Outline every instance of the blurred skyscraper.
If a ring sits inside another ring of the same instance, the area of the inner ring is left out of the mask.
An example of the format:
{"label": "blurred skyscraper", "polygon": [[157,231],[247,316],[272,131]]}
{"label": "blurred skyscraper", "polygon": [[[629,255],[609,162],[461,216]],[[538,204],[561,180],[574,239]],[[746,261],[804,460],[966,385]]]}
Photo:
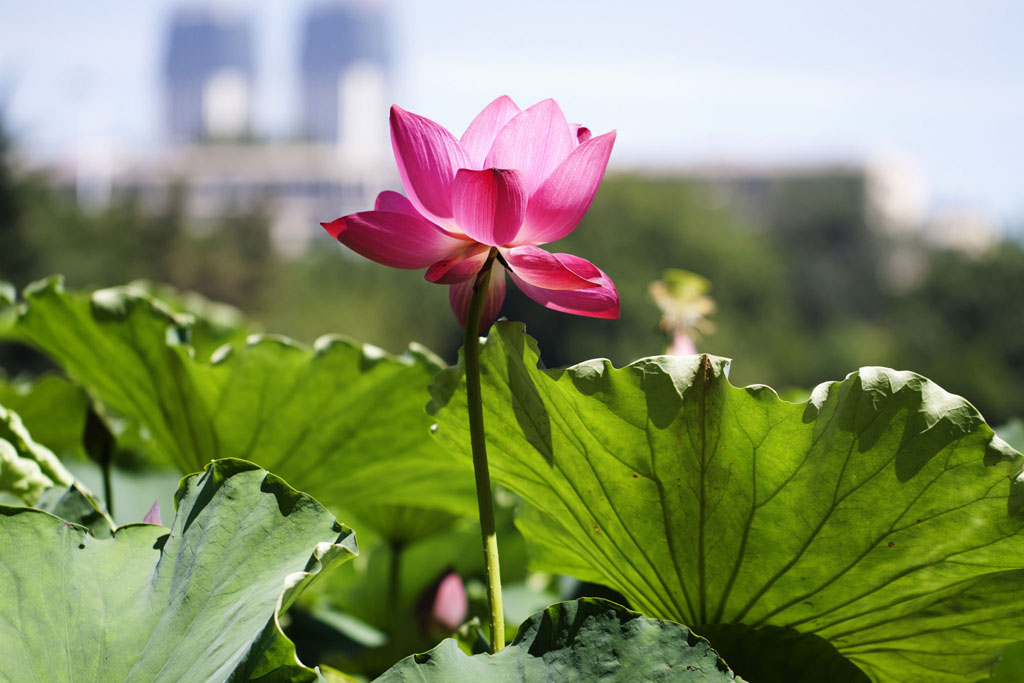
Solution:
{"label": "blurred skyscraper", "polygon": [[302,136],[309,140],[336,143],[354,155],[373,155],[388,139],[386,117],[381,115],[389,104],[389,83],[391,68],[391,37],[386,8],[383,3],[369,0],[350,0],[346,2],[322,3],[311,8],[304,23],[301,40],[302,116]]}
{"label": "blurred skyscraper", "polygon": [[196,7],[179,9],[172,18],[163,73],[166,102],[165,117],[166,133],[169,140],[177,144],[214,139],[241,139],[251,134],[254,69],[253,46],[248,18],[232,12]]}
{"label": "blurred skyscraper", "polygon": [[170,17],[163,73],[166,145],[160,154],[133,159],[112,175],[112,192],[129,192],[158,207],[171,188],[178,182],[186,187],[186,211],[197,225],[236,207],[263,206],[270,216],[272,235],[277,246],[288,253],[301,253],[312,238],[325,235],[318,223],[372,206],[377,190],[398,185],[390,153],[387,108],[390,103],[391,40],[385,0],[346,0],[316,4],[303,15],[294,72],[301,82],[302,100],[287,140],[254,127],[255,43],[248,16],[204,6],[181,8]]}

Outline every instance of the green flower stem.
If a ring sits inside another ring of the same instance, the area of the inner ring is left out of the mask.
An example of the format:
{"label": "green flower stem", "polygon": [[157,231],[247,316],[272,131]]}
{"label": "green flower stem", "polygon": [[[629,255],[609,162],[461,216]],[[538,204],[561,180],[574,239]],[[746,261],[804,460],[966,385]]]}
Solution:
{"label": "green flower stem", "polygon": [[87,415],[83,436],[83,445],[89,457],[100,465],[102,474],[104,491],[104,499],[107,511],[112,516],[114,512],[112,481],[112,469],[115,446],[114,438],[104,419],[97,413],[95,408],[91,408]]}
{"label": "green flower stem", "polygon": [[405,546],[404,542],[389,541],[390,557],[390,565],[388,599],[388,605],[392,623],[393,638],[397,630],[396,625],[402,620],[399,613],[401,586],[400,576],[401,570],[401,561]]}
{"label": "green flower stem", "polygon": [[105,460],[100,463],[101,467],[104,495],[104,499],[107,511],[112,517],[114,514],[113,492],[112,479],[112,465],[110,460]]}
{"label": "green flower stem", "polygon": [[479,356],[480,352],[479,330],[491,272],[491,267],[498,253],[493,248],[475,281],[465,327],[464,357],[472,451],[483,545],[490,618],[491,652],[496,653],[504,648],[504,625],[498,549],[491,487],[487,459],[481,393]]}

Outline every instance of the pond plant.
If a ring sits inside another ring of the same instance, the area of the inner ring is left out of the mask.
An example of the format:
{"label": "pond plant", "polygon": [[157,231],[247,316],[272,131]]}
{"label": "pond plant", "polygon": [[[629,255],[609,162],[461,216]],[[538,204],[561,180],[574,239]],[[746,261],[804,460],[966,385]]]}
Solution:
{"label": "pond plant", "polygon": [[[14,681],[297,681],[370,679],[385,681],[1020,681],[1024,610],[1024,458],[992,431],[970,403],[914,373],[870,366],[814,388],[803,402],[784,401],[769,386],[732,387],[728,359],[695,353],[694,340],[712,309],[704,279],[674,270],[651,292],[665,311],[675,351],[617,368],[600,359],[548,370],[537,343],[519,322],[498,321],[508,278],[529,298],[555,311],[606,319],[619,317],[619,294],[607,273],[578,256],[541,249],[574,231],[600,187],[616,136],[569,123],[553,99],[523,109],[501,96],[479,113],[460,138],[429,119],[393,106],[390,132],[405,195],[383,190],[372,209],[322,224],[344,246],[387,267],[424,269],[427,282],[448,285],[451,308],[465,335],[459,362],[451,368],[417,344],[400,357],[333,335],[309,347],[279,336],[255,334],[244,321],[218,327],[201,307],[138,283],[90,292],[66,290],[59,276],[34,283],[19,294],[0,286],[1,334],[46,354],[64,374],[0,387],[0,679]],[[117,450],[132,450],[184,474],[167,515],[146,503],[136,523],[114,524],[110,472]],[[515,556],[517,602],[535,605],[507,640],[498,551],[498,528],[508,530],[504,557]],[[104,466],[104,496],[95,496],[57,455],[85,451]],[[573,577],[614,597],[559,600],[551,576]],[[487,631],[467,619],[476,589],[468,577],[481,562]],[[457,548],[475,533],[484,552],[468,560]]]}
{"label": "pond plant", "polygon": [[460,141],[438,123],[393,106],[391,113],[391,136],[400,174],[409,199],[388,190],[377,197],[375,210],[346,216],[323,226],[333,237],[366,257],[386,265],[405,268],[427,268],[426,280],[451,285],[449,298],[454,314],[465,330],[463,353],[471,444],[487,579],[492,654],[504,648],[504,629],[498,553],[480,386],[479,335],[496,320],[505,295],[505,271],[529,297],[552,309],[600,318],[618,318],[619,296],[610,278],[588,261],[569,254],[551,254],[537,246],[563,238],[576,227],[591,202],[603,177],[615,138],[615,131],[593,138],[588,128],[569,124],[556,102],[547,99],[523,111],[506,95],[489,104],[470,124]]}

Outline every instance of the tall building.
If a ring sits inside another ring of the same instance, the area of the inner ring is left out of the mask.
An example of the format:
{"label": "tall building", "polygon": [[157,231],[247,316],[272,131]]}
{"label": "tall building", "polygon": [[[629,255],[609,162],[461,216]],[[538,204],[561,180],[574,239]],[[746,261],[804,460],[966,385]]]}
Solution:
{"label": "tall building", "polygon": [[204,8],[187,8],[176,11],[171,23],[163,73],[165,94],[165,126],[168,139],[175,143],[186,143],[212,139],[237,140],[249,136],[251,132],[254,73],[253,47],[248,19],[235,13]]}
{"label": "tall building", "polygon": [[79,195],[103,201],[119,193],[131,194],[147,206],[162,207],[175,186],[185,186],[185,209],[194,225],[210,224],[226,212],[243,207],[262,206],[269,216],[274,243],[285,254],[301,254],[314,238],[329,239],[318,223],[371,207],[378,190],[401,185],[390,152],[388,117],[391,52],[384,0],[347,0],[343,3],[319,4],[307,13],[300,38],[302,99],[300,127],[305,139],[284,141],[266,138],[253,145],[253,91],[256,80],[254,38],[247,16],[204,8],[179,9],[170,19],[163,74],[167,147],[159,154],[129,158],[113,168],[100,167],[85,181],[77,178]]}
{"label": "tall building", "polygon": [[391,68],[390,28],[384,3],[367,0],[350,0],[316,5],[309,12],[304,23],[301,40],[301,74],[303,95],[301,121],[303,138],[314,141],[335,143],[355,156],[371,156],[387,145],[388,133],[386,112],[389,104],[389,83]]}

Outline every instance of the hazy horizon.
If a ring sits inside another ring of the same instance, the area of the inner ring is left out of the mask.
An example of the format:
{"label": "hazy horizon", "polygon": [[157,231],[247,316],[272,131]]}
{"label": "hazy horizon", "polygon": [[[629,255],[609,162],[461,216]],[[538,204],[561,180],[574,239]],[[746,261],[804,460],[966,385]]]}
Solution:
{"label": "hazy horizon", "polygon": [[[1024,117],[1024,47],[1014,34],[1024,22],[1024,4],[998,1],[975,7],[960,3],[826,3],[809,7],[775,1],[757,5],[676,3],[643,0],[622,4],[524,0],[512,6],[450,0],[430,3],[395,0],[391,5],[396,63],[394,101],[460,132],[477,111],[498,94],[508,94],[524,106],[549,96],[558,100],[569,117],[599,131],[618,129],[613,167],[679,166],[712,161],[759,165],[896,159],[922,176],[928,212],[977,212],[1003,228],[1024,223],[1024,138],[1017,130]],[[2,0],[5,21],[0,31],[0,93],[9,125],[35,158],[63,160],[97,146],[146,151],[160,142],[160,72],[173,0],[108,3],[106,9],[41,0],[30,4]],[[272,139],[290,136],[296,120],[299,26],[308,4],[273,1],[227,4],[251,16],[256,57],[255,133]]]}

